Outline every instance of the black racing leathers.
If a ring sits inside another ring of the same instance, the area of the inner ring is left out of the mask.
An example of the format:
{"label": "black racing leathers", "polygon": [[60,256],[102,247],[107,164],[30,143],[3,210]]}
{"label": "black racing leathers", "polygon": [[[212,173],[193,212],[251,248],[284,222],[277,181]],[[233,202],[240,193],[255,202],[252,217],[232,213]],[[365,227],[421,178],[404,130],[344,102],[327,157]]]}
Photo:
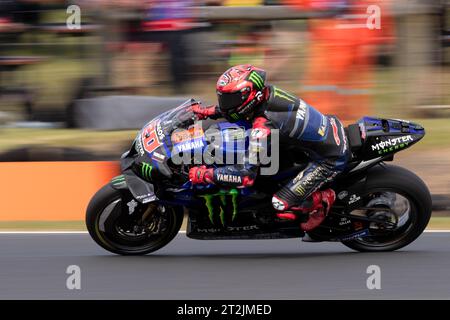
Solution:
{"label": "black racing leathers", "polygon": [[[248,161],[253,157],[257,156],[260,147],[270,148],[270,142],[271,130],[278,129],[280,138],[292,145],[305,152],[311,160],[307,167],[292,180],[274,195],[273,204],[276,210],[285,210],[294,205],[298,205],[326,182],[330,181],[345,168],[349,157],[348,142],[341,122],[335,116],[325,116],[301,99],[289,93],[274,86],[269,86],[266,93],[260,109],[253,118],[249,150],[244,165],[232,165],[219,168],[214,171],[215,182],[220,184],[236,186],[244,182],[254,181],[260,165],[258,161]],[[267,143],[260,143],[267,138]]]}

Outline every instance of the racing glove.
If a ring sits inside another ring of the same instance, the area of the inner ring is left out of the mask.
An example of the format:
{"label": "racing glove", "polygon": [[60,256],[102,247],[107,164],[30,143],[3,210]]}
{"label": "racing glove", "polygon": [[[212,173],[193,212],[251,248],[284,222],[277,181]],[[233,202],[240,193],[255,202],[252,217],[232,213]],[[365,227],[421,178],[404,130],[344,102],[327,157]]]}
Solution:
{"label": "racing glove", "polygon": [[255,180],[254,173],[249,170],[244,169],[244,170],[238,168],[234,166],[227,166],[215,169],[209,168],[205,166],[198,166],[190,169],[189,172],[189,177],[190,181],[194,184],[215,184],[227,187],[232,187],[243,188],[252,186]]}
{"label": "racing glove", "polygon": [[200,104],[196,104],[192,106],[192,110],[200,120],[202,120],[208,118],[214,118],[215,115],[216,117],[220,115],[220,113],[217,106],[215,105],[211,105],[206,107],[202,107]]}
{"label": "racing glove", "polygon": [[195,166],[197,167],[192,167],[189,171],[189,178],[193,185],[194,184],[213,184],[213,180],[214,172],[212,168],[208,168],[205,166]]}

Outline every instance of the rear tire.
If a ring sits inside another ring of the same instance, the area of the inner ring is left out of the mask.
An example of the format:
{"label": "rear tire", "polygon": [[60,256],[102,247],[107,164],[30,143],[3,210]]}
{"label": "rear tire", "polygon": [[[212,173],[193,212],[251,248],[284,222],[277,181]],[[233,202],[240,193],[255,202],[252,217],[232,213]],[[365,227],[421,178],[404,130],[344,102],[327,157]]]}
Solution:
{"label": "rear tire", "polygon": [[[169,222],[164,232],[161,237],[155,240],[150,238],[146,239],[144,234],[143,239],[138,241],[130,238],[130,240],[119,238],[119,233],[115,234],[115,230],[102,231],[99,225],[100,217],[107,207],[116,201],[121,201],[127,199],[131,199],[131,195],[128,190],[116,190],[108,183],[96,193],[91,200],[88,206],[86,214],[86,224],[89,234],[95,242],[103,248],[113,253],[124,255],[144,255],[155,251],[163,247],[167,244],[177,235],[183,220],[183,212],[181,208],[175,207],[168,207],[164,214]],[[122,209],[121,215],[129,214]]]}
{"label": "rear tire", "polygon": [[420,236],[428,224],[432,211],[432,202],[429,190],[423,181],[416,175],[410,171],[400,167],[391,165],[377,166],[370,171],[364,189],[360,194],[366,194],[380,190],[389,189],[397,192],[407,197],[415,214],[415,221],[405,236],[401,238],[396,242],[383,245],[372,245],[365,243],[361,240],[357,239],[341,242],[346,246],[354,250],[362,252],[374,252],[393,251],[405,247]]}

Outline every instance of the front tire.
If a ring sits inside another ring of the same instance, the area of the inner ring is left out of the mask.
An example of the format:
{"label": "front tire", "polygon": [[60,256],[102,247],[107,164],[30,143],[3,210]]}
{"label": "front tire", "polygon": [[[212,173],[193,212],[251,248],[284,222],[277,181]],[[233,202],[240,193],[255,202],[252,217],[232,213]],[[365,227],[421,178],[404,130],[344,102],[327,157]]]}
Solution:
{"label": "front tire", "polygon": [[375,167],[370,171],[364,188],[361,192],[361,196],[383,192],[390,192],[395,193],[408,200],[410,207],[411,222],[397,238],[390,239],[379,236],[379,241],[371,242],[364,238],[360,238],[348,241],[341,242],[346,246],[357,251],[366,252],[372,252],[393,251],[405,247],[420,236],[428,224],[432,211],[432,202],[430,193],[424,182],[415,174],[401,167],[390,165]]}
{"label": "front tire", "polygon": [[[108,183],[96,193],[91,200],[88,206],[86,214],[86,224],[89,234],[96,243],[105,249],[113,253],[124,255],[144,255],[155,251],[163,247],[171,241],[177,234],[182,224],[183,218],[183,212],[181,208],[175,207],[164,207],[153,203],[147,204],[141,204],[134,200],[128,190],[116,190]],[[158,234],[149,232],[148,223],[145,228],[136,224],[142,220],[143,213],[150,209],[149,205],[154,207],[150,208],[157,211],[159,220],[150,225],[157,227]],[[128,205],[131,201],[135,201],[136,207],[131,215]]]}

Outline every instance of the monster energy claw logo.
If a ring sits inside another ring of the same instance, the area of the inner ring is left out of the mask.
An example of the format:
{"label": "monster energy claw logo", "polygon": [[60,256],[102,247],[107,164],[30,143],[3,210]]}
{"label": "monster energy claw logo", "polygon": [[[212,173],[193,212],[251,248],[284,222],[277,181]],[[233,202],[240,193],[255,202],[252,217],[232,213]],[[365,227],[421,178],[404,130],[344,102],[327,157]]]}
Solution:
{"label": "monster energy claw logo", "polygon": [[278,88],[274,87],[274,97],[279,97],[287,100],[295,103],[296,97],[290,94],[285,91]]}
{"label": "monster energy claw logo", "polygon": [[117,176],[112,179],[111,178],[111,183],[115,185],[118,184],[124,183],[125,182],[125,178],[124,175],[120,175],[118,176]]}
{"label": "monster energy claw logo", "polygon": [[252,71],[249,77],[249,81],[250,80],[255,83],[256,86],[260,89],[262,89],[264,85],[264,82],[262,78],[257,72],[253,71],[253,73]]}
{"label": "monster energy claw logo", "polygon": [[152,166],[147,163],[142,163],[141,169],[141,173],[142,177],[148,180],[151,180],[151,172],[153,168]]}
{"label": "monster energy claw logo", "polygon": [[221,190],[217,193],[213,194],[199,195],[205,200],[205,204],[208,210],[209,218],[212,224],[214,224],[214,217],[216,213],[214,209],[215,205],[214,204],[214,199],[219,199],[218,207],[219,211],[219,215],[222,226],[225,226],[226,220],[226,196],[231,195],[232,205],[232,222],[237,215],[237,197],[238,193],[239,193],[237,189],[232,189],[228,191],[224,190]]}

